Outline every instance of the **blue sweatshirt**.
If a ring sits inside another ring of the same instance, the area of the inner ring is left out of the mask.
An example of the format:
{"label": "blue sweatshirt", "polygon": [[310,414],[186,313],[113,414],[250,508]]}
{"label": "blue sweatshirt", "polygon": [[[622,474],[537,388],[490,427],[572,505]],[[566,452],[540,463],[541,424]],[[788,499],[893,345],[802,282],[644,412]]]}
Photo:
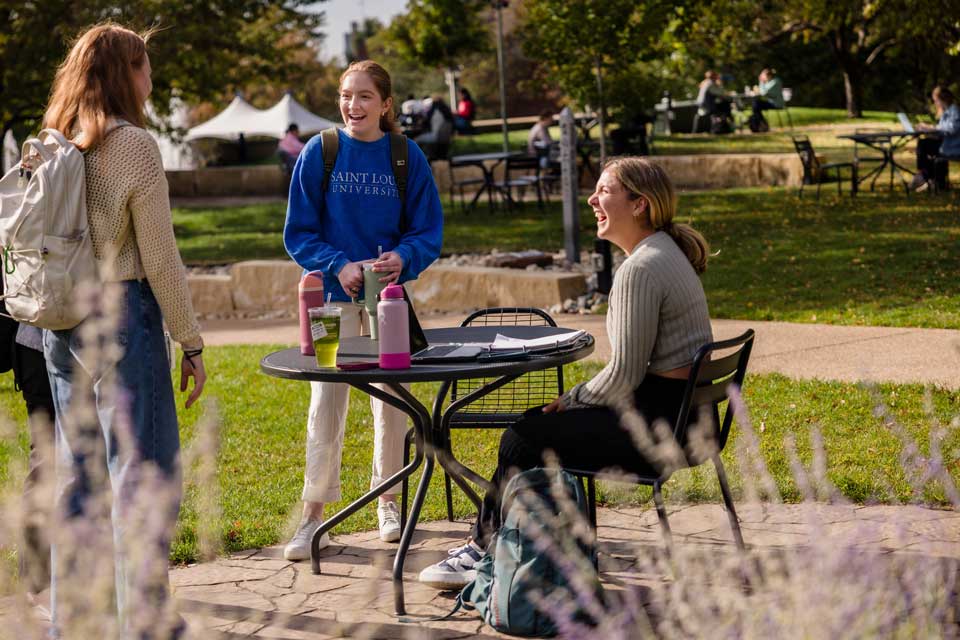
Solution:
{"label": "blue sweatshirt", "polygon": [[337,276],[346,263],[376,258],[379,245],[385,251],[395,251],[404,260],[399,282],[416,279],[439,255],[442,242],[443,215],[438,193],[429,164],[419,147],[408,139],[408,172],[406,194],[406,231],[401,234],[401,207],[391,163],[390,139],[387,134],[375,142],[359,142],[339,129],[339,149],[336,162],[329,178],[328,192],[323,193],[323,164],[321,135],[314,136],[299,155],[292,173],[284,235],[285,248],[293,260],[307,271],[323,271],[325,293],[332,293],[332,300],[345,302],[351,299],[341,287]]}

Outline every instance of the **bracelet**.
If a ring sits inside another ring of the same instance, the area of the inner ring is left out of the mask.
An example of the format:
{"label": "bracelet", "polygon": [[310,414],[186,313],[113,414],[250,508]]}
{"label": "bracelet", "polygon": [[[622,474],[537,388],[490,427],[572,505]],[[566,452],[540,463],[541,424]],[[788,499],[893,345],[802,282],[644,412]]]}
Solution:
{"label": "bracelet", "polygon": [[193,360],[193,357],[202,355],[203,349],[202,347],[194,350],[183,350],[183,354],[193,368],[196,366]]}

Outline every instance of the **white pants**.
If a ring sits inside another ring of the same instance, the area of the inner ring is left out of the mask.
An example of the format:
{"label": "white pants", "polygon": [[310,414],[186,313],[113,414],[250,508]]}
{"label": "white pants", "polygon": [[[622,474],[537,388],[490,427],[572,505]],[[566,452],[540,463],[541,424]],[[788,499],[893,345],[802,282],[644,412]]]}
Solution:
{"label": "white pants", "polygon": [[[341,487],[340,483],[341,461],[350,388],[348,384],[312,382],[310,406],[308,410],[305,478],[302,500],[310,502],[331,503],[341,499]],[[403,467],[403,447],[407,424],[407,414],[375,398],[370,397],[374,423],[374,447],[370,488],[379,484]],[[361,335],[362,325],[366,325],[366,313],[363,307],[352,303],[334,303],[342,309],[340,333],[341,338]],[[399,493],[400,484],[389,488],[388,493]],[[376,388],[385,389],[384,385],[377,384]]]}

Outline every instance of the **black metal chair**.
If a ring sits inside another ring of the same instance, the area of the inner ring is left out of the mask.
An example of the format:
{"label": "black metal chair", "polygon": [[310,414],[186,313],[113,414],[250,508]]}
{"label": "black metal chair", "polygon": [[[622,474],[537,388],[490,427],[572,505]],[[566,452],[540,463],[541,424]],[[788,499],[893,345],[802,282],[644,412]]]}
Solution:
{"label": "black metal chair", "polygon": [[[563,393],[564,387],[562,366],[557,368],[527,373],[499,388],[443,416],[439,433],[434,434],[434,445],[439,449],[452,450],[451,431],[455,429],[505,429],[518,420],[527,409],[550,403]],[[548,313],[540,309],[528,307],[497,307],[482,309],[471,313],[460,326],[544,326],[557,327],[556,323]],[[467,379],[451,383],[449,394],[450,405],[455,404],[489,383],[491,379]],[[452,484],[450,476],[444,473],[448,520],[453,521]],[[401,513],[405,515],[408,489],[404,481],[401,503]],[[404,461],[409,460],[409,449],[413,432],[407,434],[404,450]],[[464,469],[477,480],[484,480],[468,469]]]}
{"label": "black metal chair", "polygon": [[[731,385],[741,389],[754,339],[754,331],[750,329],[736,338],[707,344],[699,349],[692,364],[680,410],[673,426],[673,438],[681,447],[687,444],[689,426],[696,423],[699,417],[712,414],[716,448],[707,455],[702,451],[685,452],[680,462],[667,469],[652,463],[629,478],[636,483],[653,487],[653,496],[666,545],[671,546],[672,539],[661,489],[674,471],[700,465],[709,460],[713,462],[735,541],[740,550],[745,547],[720,454],[726,445],[734,416],[734,406],[730,403]],[[591,522],[596,526],[596,507],[593,480],[597,477],[603,477],[603,473],[567,468],[571,473],[588,479],[588,498]],[[719,419],[720,408],[724,403],[723,420]],[[716,357],[717,352],[726,352],[733,351]],[[619,475],[616,480],[623,481]]]}
{"label": "black metal chair", "polygon": [[792,139],[796,150],[801,159],[803,170],[803,178],[797,195],[802,198],[803,189],[804,185],[817,184],[817,199],[819,199],[822,184],[828,182],[837,182],[838,195],[842,193],[842,187],[843,177],[840,169],[851,168],[851,196],[856,196],[858,187],[857,164],[849,162],[821,163],[818,158],[807,136],[793,136]]}
{"label": "black metal chair", "polygon": [[[542,209],[543,205],[543,192],[541,186],[541,177],[540,158],[535,155],[509,156],[506,161],[504,180],[494,183],[495,189],[500,193],[505,204],[508,209],[518,202],[522,203],[523,193],[528,188],[533,188],[537,196],[538,207]],[[518,197],[514,197],[515,191]]]}

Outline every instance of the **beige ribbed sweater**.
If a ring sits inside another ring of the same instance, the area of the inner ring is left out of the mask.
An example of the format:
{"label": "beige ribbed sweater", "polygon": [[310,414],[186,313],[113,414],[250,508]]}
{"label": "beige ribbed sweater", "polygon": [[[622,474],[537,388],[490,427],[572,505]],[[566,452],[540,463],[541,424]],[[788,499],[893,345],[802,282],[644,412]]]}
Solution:
{"label": "beige ribbed sweater", "polygon": [[634,390],[639,386],[647,372],[664,372],[691,364],[698,348],[713,340],[705,294],[700,280],[684,254],[669,235],[661,231],[647,237],[637,245],[617,271],[610,294],[606,325],[612,352],[611,361],[594,378],[573,388],[560,400],[565,408],[598,405],[613,407],[632,399]]}
{"label": "beige ribbed sweater", "polygon": [[87,211],[95,254],[105,278],[111,281],[137,280],[146,278],[157,300],[172,337],[186,349],[193,349],[202,345],[199,326],[194,313],[183,264],[175,241],[167,183],[158,146],[148,131],[134,126],[124,126],[109,133],[106,139],[85,155]]}

